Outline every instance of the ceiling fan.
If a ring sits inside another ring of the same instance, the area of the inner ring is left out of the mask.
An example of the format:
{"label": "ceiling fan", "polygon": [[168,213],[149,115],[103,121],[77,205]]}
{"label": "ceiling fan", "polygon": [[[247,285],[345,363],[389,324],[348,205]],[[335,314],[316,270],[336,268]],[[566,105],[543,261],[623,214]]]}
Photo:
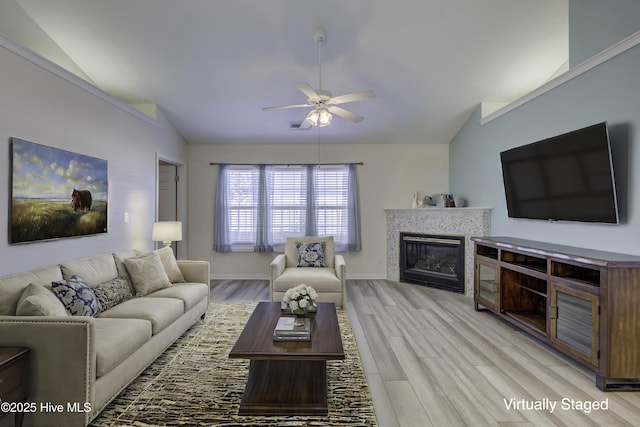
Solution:
{"label": "ceiling fan", "polygon": [[307,102],[303,104],[296,104],[268,107],[263,108],[263,111],[279,110],[284,109],[313,107],[300,125],[300,128],[308,128],[312,126],[322,127],[327,126],[331,123],[333,114],[356,123],[362,121],[364,117],[337,105],[377,97],[372,90],[360,91],[334,97],[331,92],[322,88],[321,47],[322,42],[326,39],[326,33],[321,27],[316,31],[315,38],[318,45],[319,85],[319,89],[315,89],[306,83],[295,83],[295,85],[303,94],[307,96]]}

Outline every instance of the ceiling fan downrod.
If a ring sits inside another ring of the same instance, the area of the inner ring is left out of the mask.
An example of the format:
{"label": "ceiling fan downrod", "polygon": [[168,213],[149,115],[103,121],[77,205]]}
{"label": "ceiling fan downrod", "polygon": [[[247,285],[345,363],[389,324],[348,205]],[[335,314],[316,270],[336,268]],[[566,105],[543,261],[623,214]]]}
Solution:
{"label": "ceiling fan downrod", "polygon": [[318,46],[318,56],[319,78],[319,89],[322,90],[322,75],[321,48],[322,44],[326,39],[326,32],[322,27],[318,27],[318,28],[315,34],[315,39]]}

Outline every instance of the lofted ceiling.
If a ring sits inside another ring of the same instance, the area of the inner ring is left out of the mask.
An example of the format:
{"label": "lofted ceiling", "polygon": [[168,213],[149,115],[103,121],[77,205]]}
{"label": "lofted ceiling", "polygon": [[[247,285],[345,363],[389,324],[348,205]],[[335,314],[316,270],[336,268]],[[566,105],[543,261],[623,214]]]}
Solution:
{"label": "lofted ceiling", "polygon": [[304,103],[307,99],[293,84],[304,81],[318,88],[318,50],[315,38],[316,28],[323,27],[328,35],[322,46],[322,86],[336,95],[372,88],[378,98],[343,105],[366,118],[358,124],[335,117],[331,126],[319,130],[326,142],[363,142],[448,143],[481,102],[501,102],[516,99],[548,80],[568,59],[568,0],[330,0],[318,1],[287,0],[14,0],[96,86],[129,103],[157,103],[187,143],[268,143],[317,141],[318,127],[307,131],[290,129],[290,124],[303,120],[309,109],[294,109],[264,112],[261,107]]}

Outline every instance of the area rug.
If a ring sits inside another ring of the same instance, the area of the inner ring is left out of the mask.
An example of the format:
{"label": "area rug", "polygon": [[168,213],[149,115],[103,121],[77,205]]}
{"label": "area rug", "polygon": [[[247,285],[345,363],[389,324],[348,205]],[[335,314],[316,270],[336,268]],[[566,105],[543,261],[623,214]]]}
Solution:
{"label": "area rug", "polygon": [[112,426],[274,426],[377,426],[376,419],[370,393],[346,310],[338,310],[338,316],[345,354],[345,361],[328,361],[329,397],[329,415],[322,416],[238,416],[238,409],[248,374],[248,361],[239,359],[229,359],[228,354],[256,305],[213,302],[210,306],[205,319],[199,321],[170,347],[94,420],[91,426],[97,427]]}

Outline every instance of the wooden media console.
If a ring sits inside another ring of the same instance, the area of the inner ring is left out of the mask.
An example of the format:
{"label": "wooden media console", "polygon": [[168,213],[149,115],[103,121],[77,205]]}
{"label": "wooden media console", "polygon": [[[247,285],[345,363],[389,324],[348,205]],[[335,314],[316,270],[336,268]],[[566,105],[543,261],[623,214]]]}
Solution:
{"label": "wooden media console", "polygon": [[597,387],[603,390],[640,389],[640,256],[636,256],[558,245],[507,237],[474,237],[475,248],[474,295],[475,309],[479,311],[483,307],[498,315],[595,371]]}

